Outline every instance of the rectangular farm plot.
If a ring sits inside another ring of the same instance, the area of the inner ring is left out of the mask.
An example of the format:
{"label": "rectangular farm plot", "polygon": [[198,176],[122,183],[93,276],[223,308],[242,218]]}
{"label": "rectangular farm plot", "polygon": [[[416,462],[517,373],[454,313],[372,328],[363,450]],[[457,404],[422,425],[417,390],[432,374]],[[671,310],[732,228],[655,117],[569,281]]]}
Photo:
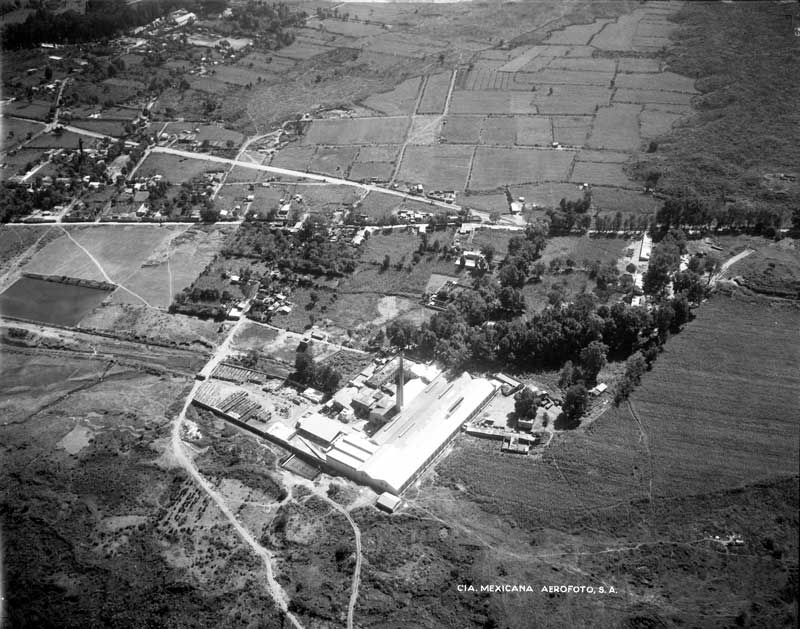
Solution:
{"label": "rectangular farm plot", "polygon": [[424,91],[417,112],[419,114],[439,114],[443,113],[448,93],[451,80],[451,73],[440,73],[428,76],[425,82]]}
{"label": "rectangular farm plot", "polygon": [[362,104],[367,107],[381,113],[391,116],[407,115],[412,113],[416,104],[422,80],[420,76],[402,82],[391,91],[378,94],[372,95],[365,99]]}
{"label": "rectangular farm plot", "polygon": [[370,144],[398,144],[403,142],[409,125],[409,117],[365,118],[316,120],[312,123],[303,140],[303,144],[310,145],[324,144],[335,145]]}
{"label": "rectangular farm plot", "polygon": [[364,146],[360,148],[356,162],[394,162],[398,155],[400,149],[399,145],[386,145],[382,146]]}
{"label": "rectangular farm plot", "polygon": [[569,146],[583,146],[593,125],[593,118],[589,116],[552,116],[553,125],[554,141]]}
{"label": "rectangular farm plot", "polygon": [[628,179],[623,170],[623,164],[619,163],[587,162],[577,161],[572,172],[571,180],[576,183],[589,183],[594,185],[620,187],[640,187]]}
{"label": "rectangular farm plot", "polygon": [[636,73],[620,74],[617,78],[615,82],[616,87],[622,89],[667,91],[689,93],[695,94],[697,91],[694,87],[695,79],[670,72],[664,72],[660,73]]}
{"label": "rectangular farm plot", "polygon": [[[536,86],[538,91],[541,84],[548,85],[593,85],[609,88],[615,72],[614,68],[608,71],[589,70],[553,69],[547,68],[534,72],[519,72],[515,77],[515,82]],[[595,61],[591,59],[581,61]]]}
{"label": "rectangular farm plot", "polygon": [[615,105],[598,110],[591,135],[586,145],[593,148],[611,149],[624,151],[638,149],[641,141],[639,134],[639,122],[638,117],[641,110],[640,106],[620,104]]}
{"label": "rectangular farm plot", "polygon": [[8,118],[2,119],[2,137],[0,137],[0,148],[6,150],[26,140],[28,135],[32,135],[44,129],[44,125],[37,122]]}
{"label": "rectangular farm plot", "polygon": [[664,134],[668,133],[678,121],[684,118],[682,114],[665,111],[652,110],[646,108],[640,115],[640,132],[642,137],[649,138],[657,137]]}
{"label": "rectangular farm plot", "polygon": [[475,90],[473,91],[455,91],[451,98],[449,112],[455,114],[539,114],[534,95],[529,92],[505,92],[490,90]]}
{"label": "rectangular farm plot", "polygon": [[547,181],[565,181],[568,177],[569,170],[575,154],[568,151],[508,148],[478,147],[473,166],[468,188],[475,190],[488,190],[511,184],[532,183]]}
{"label": "rectangular farm plot", "polygon": [[631,57],[622,57],[618,59],[618,73],[657,73],[661,71],[661,63],[660,59]]}
{"label": "rectangular farm plot", "polygon": [[395,165],[391,162],[366,162],[362,163],[358,162],[352,165],[349,174],[350,179],[356,181],[368,181],[372,180],[385,181],[389,181],[394,173]]}
{"label": "rectangular farm plot", "polygon": [[617,63],[614,59],[598,58],[585,58],[557,57],[550,60],[546,67],[547,70],[560,69],[574,71],[582,71],[608,73],[613,74],[617,68]]}
{"label": "rectangular farm plot", "polygon": [[308,167],[311,172],[340,176],[344,175],[353,162],[358,152],[358,147],[324,147],[320,146],[317,150]]}
{"label": "rectangular farm plot", "polygon": [[587,45],[594,35],[598,33],[611,20],[597,20],[590,24],[581,24],[568,26],[561,30],[555,31],[545,40],[544,44]]}
{"label": "rectangular farm plot", "polygon": [[533,146],[537,145],[542,146],[549,145],[553,140],[551,121],[549,117],[531,116],[514,116],[510,117],[488,117],[484,122],[481,138],[482,144],[508,146]]}
{"label": "rectangular farm plot", "polygon": [[398,176],[400,180],[410,183],[422,183],[428,187],[439,189],[461,190],[465,189],[473,152],[473,148],[468,146],[446,145],[435,145],[433,146],[408,146],[405,152]]}
{"label": "rectangular farm plot", "polygon": [[616,90],[614,94],[613,101],[617,103],[652,104],[690,105],[693,95],[689,93],[636,89],[621,89]]}
{"label": "rectangular farm plot", "polygon": [[520,94],[521,97],[531,98],[530,103],[532,107],[536,107],[538,114],[568,115],[592,114],[598,106],[603,107],[609,105],[611,92],[607,87],[586,85],[550,85],[539,88],[533,94]]}
{"label": "rectangular farm plot", "polygon": [[304,171],[308,166],[313,158],[317,148],[313,146],[289,146],[274,154],[270,163],[271,166],[294,170]]}
{"label": "rectangular farm plot", "polygon": [[449,115],[445,119],[441,128],[441,137],[443,142],[454,144],[477,144],[480,140],[481,131],[485,117],[483,116],[473,116]]}

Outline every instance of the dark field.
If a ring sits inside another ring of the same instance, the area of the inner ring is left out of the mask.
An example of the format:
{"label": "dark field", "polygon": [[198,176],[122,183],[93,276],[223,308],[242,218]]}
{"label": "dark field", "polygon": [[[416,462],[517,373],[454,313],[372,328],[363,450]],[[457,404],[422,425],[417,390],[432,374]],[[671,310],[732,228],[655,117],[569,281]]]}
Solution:
{"label": "dark field", "polygon": [[[697,319],[671,340],[627,405],[609,411],[587,429],[557,436],[539,457],[518,458],[501,455],[494,443],[462,437],[451,454],[437,469],[438,482],[422,489],[416,499],[441,515],[446,512],[485,539],[491,522],[501,519],[507,530],[528,539],[519,556],[530,553],[533,567],[537,561],[557,562],[566,573],[560,576],[541,564],[534,574],[548,582],[570,576],[579,583],[616,583],[623,596],[603,608],[611,627],[630,615],[641,615],[651,621],[721,627],[750,618],[755,626],[795,626],[797,542],[798,460],[800,429],[797,418],[800,353],[795,340],[800,323],[800,311],[796,307],[757,305],[717,296],[700,308]],[[568,598],[557,613],[569,612],[582,620],[597,612],[597,600]],[[744,547],[726,548],[712,539],[736,534],[744,539]],[[483,515],[465,521],[461,501],[468,497]],[[769,585],[754,589],[754,581]]]}
{"label": "dark field", "polygon": [[796,6],[784,3],[738,2],[725,5],[709,2],[686,3],[674,19],[681,26],[674,36],[676,45],[670,52],[667,61],[672,72],[697,79],[695,86],[703,94],[694,100],[695,115],[659,140],[658,151],[640,164],[640,173],[650,169],[661,172],[661,187],[680,189],[688,185],[701,194],[717,197],[722,193],[738,193],[763,203],[780,204],[787,202],[770,196],[768,189],[755,183],[764,172],[794,172],[800,160],[800,146],[796,141],[800,118],[800,84],[797,80],[800,62],[792,27],[797,25],[798,14]]}
{"label": "dark field", "polygon": [[109,291],[101,289],[74,285],[23,277],[0,295],[0,314],[4,316],[28,319],[41,322],[67,326],[74,326],[86,315],[109,295]]}

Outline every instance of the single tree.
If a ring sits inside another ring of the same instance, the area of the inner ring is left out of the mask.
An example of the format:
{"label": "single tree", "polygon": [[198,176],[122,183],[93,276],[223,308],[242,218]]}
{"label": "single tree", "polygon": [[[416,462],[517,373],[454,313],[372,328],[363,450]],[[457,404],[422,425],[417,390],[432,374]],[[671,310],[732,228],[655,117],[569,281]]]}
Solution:
{"label": "single tree", "polygon": [[564,402],[563,410],[569,420],[573,421],[579,418],[585,411],[588,405],[588,392],[583,384],[579,383],[570,387],[566,392]]}

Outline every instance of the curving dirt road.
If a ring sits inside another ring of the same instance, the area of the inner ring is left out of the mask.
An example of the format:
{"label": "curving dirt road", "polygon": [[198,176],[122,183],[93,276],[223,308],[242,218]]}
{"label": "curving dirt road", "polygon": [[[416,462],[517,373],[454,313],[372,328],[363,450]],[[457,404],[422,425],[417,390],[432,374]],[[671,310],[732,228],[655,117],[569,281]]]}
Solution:
{"label": "curving dirt road", "polygon": [[[172,451],[176,460],[219,508],[235,529],[243,541],[263,560],[267,574],[267,584],[271,595],[278,606],[296,629],[304,629],[296,617],[288,609],[288,597],[283,589],[275,579],[272,568],[272,554],[258,542],[246,528],[240,523],[223,498],[200,473],[193,461],[186,453],[182,445],[181,430],[188,409],[200,385],[200,381],[196,381],[186,399],[182,409],[173,422],[171,438]],[[224,358],[232,339],[244,320],[242,319],[233,326],[224,340],[216,350],[209,361],[203,369],[203,373],[211,373],[216,365]]]}

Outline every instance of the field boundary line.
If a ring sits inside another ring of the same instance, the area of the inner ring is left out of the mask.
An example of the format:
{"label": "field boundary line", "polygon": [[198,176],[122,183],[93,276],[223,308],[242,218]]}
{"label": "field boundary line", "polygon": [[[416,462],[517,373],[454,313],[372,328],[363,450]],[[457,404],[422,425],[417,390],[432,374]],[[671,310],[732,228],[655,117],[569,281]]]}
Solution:
{"label": "field boundary line", "polygon": [[649,485],[648,489],[649,501],[652,510],[653,496],[653,492],[652,487],[653,483],[654,469],[652,453],[650,448],[648,435],[644,429],[643,424],[636,411],[631,400],[629,398],[627,401],[629,409],[639,428],[640,434],[640,443],[644,444],[647,453],[650,472]]}
{"label": "field boundary line", "polygon": [[96,266],[108,283],[114,284],[119,288],[127,292],[138,299],[148,307],[153,308],[153,306],[142,297],[124,286],[120,283],[116,282],[109,276],[96,258],[82,245],[76,240],[72,236],[65,228],[59,225],[59,227],[69,239],[89,257]]}

